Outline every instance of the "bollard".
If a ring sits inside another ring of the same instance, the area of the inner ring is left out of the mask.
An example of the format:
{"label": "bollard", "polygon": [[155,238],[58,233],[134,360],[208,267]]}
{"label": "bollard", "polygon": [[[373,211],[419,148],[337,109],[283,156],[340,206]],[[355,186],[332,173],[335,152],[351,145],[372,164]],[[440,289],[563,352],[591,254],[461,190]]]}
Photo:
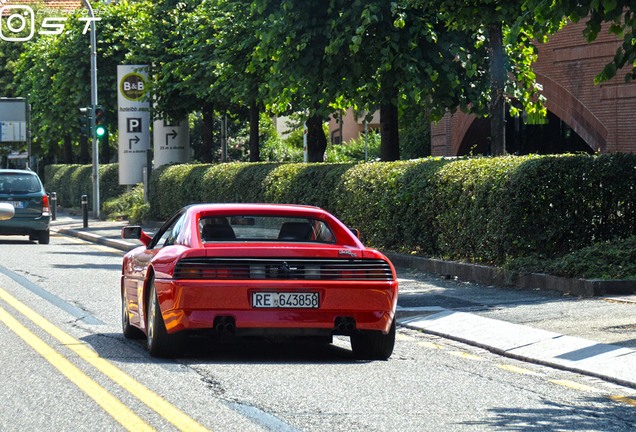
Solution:
{"label": "bollard", "polygon": [[81,198],[81,203],[83,222],[83,227],[86,228],[88,227],[88,199],[87,195],[82,195]]}
{"label": "bollard", "polygon": [[50,204],[51,216],[51,220],[54,221],[56,220],[56,215],[57,199],[56,192],[52,192],[50,195]]}

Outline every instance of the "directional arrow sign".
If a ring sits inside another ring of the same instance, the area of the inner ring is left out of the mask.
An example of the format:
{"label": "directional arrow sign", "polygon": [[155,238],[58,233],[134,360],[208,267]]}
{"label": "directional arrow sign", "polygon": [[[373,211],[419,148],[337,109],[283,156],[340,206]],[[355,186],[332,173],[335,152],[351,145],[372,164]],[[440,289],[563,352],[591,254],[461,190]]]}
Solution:
{"label": "directional arrow sign", "polygon": [[190,160],[190,149],[189,140],[188,121],[184,119],[180,121],[169,121],[158,119],[153,122],[154,152],[154,168],[167,164],[180,163],[188,163]]}
{"label": "directional arrow sign", "polygon": [[166,147],[170,146],[170,139],[171,137],[173,141],[177,139],[178,133],[173,129],[171,133],[167,133],[165,143],[166,141]]}
{"label": "directional arrow sign", "polygon": [[140,142],[140,137],[136,135],[134,138],[130,138],[129,141],[129,149],[132,150],[132,145],[133,143],[136,144]]}

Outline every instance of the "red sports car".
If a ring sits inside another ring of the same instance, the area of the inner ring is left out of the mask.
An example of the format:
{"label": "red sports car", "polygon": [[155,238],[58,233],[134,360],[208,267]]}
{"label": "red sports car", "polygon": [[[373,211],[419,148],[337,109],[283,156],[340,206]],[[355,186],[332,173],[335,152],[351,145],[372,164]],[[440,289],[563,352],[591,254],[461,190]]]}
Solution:
{"label": "red sports car", "polygon": [[331,214],[317,207],[271,204],[198,204],[182,208],[151,237],[137,225],[122,228],[122,238],[141,240],[145,244],[125,254],[122,269],[121,286],[123,335],[128,338],[146,338],[149,353],[154,356],[168,356],[177,354],[176,338],[183,333],[195,331],[237,336],[308,337],[331,343],[333,335],[349,335],[354,356],[363,359],[387,359],[392,354],[396,330],[395,317],[398,289],[395,268],[384,255],[363,245],[356,234]]}

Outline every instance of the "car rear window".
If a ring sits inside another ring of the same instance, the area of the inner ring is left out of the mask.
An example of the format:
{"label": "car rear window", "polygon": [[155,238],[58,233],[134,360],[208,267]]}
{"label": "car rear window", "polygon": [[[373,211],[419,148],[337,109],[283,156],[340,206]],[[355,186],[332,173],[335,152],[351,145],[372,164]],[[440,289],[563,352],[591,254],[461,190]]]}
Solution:
{"label": "car rear window", "polygon": [[335,237],[332,231],[324,221],[309,218],[265,216],[246,216],[236,215],[223,217],[205,217],[200,219],[199,225],[201,237],[204,242],[235,241],[266,241],[335,243]]}
{"label": "car rear window", "polygon": [[10,173],[8,174],[0,174],[0,193],[6,194],[29,193],[39,192],[41,188],[40,184],[36,176],[28,174],[16,174]]}

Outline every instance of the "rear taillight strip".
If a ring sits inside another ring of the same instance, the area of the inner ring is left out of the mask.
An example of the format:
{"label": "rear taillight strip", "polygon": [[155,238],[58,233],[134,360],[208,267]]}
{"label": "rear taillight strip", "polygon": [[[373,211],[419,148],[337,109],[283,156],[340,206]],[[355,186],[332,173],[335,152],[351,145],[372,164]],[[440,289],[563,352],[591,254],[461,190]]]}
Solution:
{"label": "rear taillight strip", "polygon": [[174,279],[194,279],[237,280],[252,279],[337,280],[393,280],[393,275],[390,265],[382,260],[343,260],[249,259],[187,258],[182,260],[177,264],[174,275]]}

